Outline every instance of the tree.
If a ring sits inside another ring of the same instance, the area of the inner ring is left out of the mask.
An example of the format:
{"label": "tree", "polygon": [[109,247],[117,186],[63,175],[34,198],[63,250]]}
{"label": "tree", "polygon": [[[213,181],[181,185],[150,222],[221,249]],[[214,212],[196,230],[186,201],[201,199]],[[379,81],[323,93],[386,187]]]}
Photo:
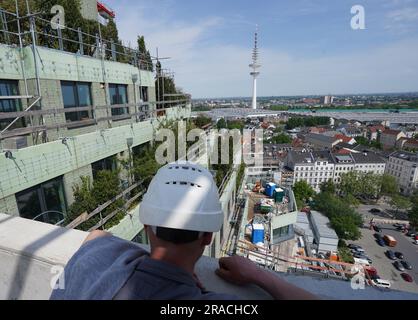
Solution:
{"label": "tree", "polygon": [[399,211],[404,210],[406,210],[411,207],[411,203],[408,198],[404,197],[400,195],[394,195],[390,203],[391,207],[393,207],[396,211],[396,213],[399,213]]}
{"label": "tree", "polygon": [[152,59],[150,53],[147,49],[145,41],[144,36],[138,36],[137,42],[139,54],[140,54],[140,65],[141,69],[152,71],[153,71],[153,66]]}
{"label": "tree", "polygon": [[288,144],[292,142],[292,141],[291,137],[287,135],[282,133],[282,134],[277,135],[272,137],[271,143],[278,144]]}
{"label": "tree", "polygon": [[352,196],[357,196],[362,193],[362,188],[361,183],[359,177],[359,173],[356,171],[350,171],[341,175],[341,179],[339,184],[338,187],[341,194],[345,196],[349,194],[354,195]]}
{"label": "tree", "polygon": [[363,223],[362,217],[351,207],[348,204],[338,197],[326,192],[325,193],[321,192],[314,197],[314,209],[326,215],[330,220],[331,225],[335,230],[340,239],[352,240],[356,240],[362,235],[358,229]]}
{"label": "tree", "polygon": [[332,180],[333,179],[329,179],[328,181],[322,183],[320,187],[321,192],[325,193],[326,192],[334,195],[336,192],[336,186]]}
{"label": "tree", "polygon": [[315,191],[313,189],[306,181],[303,180],[301,181],[296,182],[293,188],[293,191],[296,199],[306,202],[315,194]]}
{"label": "tree", "polygon": [[[74,195],[75,199],[74,203],[70,206],[68,215],[66,219],[67,224],[72,221],[84,212],[90,213],[95,209],[120,194],[122,191],[119,178],[119,171],[110,171],[104,170],[98,172],[95,179],[92,183],[89,177],[82,177],[81,184],[74,187]],[[83,223],[77,228],[81,230],[86,231],[95,226],[100,220],[100,216],[103,218],[116,211],[121,210],[105,224],[105,228],[107,229],[117,224],[125,215],[123,209],[125,202],[122,198],[115,201],[105,209],[100,214],[93,217]]]}
{"label": "tree", "polygon": [[201,115],[194,119],[194,121],[195,125],[199,128],[201,128],[211,123],[212,123],[212,119],[208,117]]}
{"label": "tree", "polygon": [[217,123],[217,128],[218,130],[225,129],[227,128],[227,124],[224,118],[221,118]]}
{"label": "tree", "polygon": [[392,176],[387,174],[384,174],[381,179],[381,192],[382,194],[392,196],[399,193],[399,187],[395,177]]}
{"label": "tree", "polygon": [[408,217],[409,221],[413,227],[418,228],[418,204],[414,204],[409,212]]}

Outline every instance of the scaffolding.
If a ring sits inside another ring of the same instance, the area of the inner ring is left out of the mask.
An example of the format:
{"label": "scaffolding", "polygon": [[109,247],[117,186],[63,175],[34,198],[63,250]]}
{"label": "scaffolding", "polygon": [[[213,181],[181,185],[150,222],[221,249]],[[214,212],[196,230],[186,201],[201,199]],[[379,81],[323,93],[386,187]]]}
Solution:
{"label": "scaffolding", "polygon": [[[160,60],[167,59],[156,57],[147,57],[146,53],[123,45],[112,40],[104,39],[100,22],[97,20],[98,32],[94,35],[84,32],[81,28],[75,29],[60,25],[60,21],[52,23],[44,13],[32,13],[27,1],[27,11],[24,16],[19,10],[18,1],[15,0],[16,7],[14,12],[10,12],[0,7],[0,42],[12,47],[19,48],[20,61],[25,94],[5,97],[0,97],[0,101],[4,100],[24,102],[24,111],[8,112],[0,113],[0,120],[11,122],[0,131],[0,150],[3,140],[21,136],[32,135],[33,144],[48,142],[48,131],[92,125],[96,125],[102,121],[107,121],[108,127],[112,126],[111,121],[129,119],[138,122],[166,115],[166,111],[174,106],[185,107],[190,101],[191,97],[186,94],[165,94],[164,79],[168,78],[174,81],[174,74],[167,70],[161,68]],[[135,90],[134,104],[111,105],[106,94],[106,105],[48,110],[43,110],[42,105],[41,83],[39,72],[39,64],[40,56],[37,48],[38,46],[89,57],[100,59],[102,63],[103,83],[108,91],[108,84],[105,65],[105,60],[130,64],[140,70],[153,72],[159,65],[159,69],[156,73],[156,82],[159,87],[162,78],[162,95],[160,101],[152,102],[145,102],[141,90],[137,98],[136,82],[138,78],[134,80]],[[35,74],[36,93],[32,95],[29,93],[24,54],[24,47],[30,47],[33,55]],[[76,111],[87,111],[93,116],[89,119],[85,119],[68,123],[60,123],[55,117]],[[125,108],[135,107],[135,112],[123,115],[116,115],[110,114],[112,109]],[[11,129],[22,118],[29,121],[23,128]],[[107,117],[96,117],[96,110],[107,109]],[[55,120],[54,124],[46,124],[44,116],[52,116]]]}

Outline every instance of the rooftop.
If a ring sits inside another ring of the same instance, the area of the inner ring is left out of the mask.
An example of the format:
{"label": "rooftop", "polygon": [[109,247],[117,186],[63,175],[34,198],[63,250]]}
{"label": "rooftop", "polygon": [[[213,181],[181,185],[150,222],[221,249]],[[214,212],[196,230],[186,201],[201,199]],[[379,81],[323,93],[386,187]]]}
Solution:
{"label": "rooftop", "polygon": [[418,153],[414,153],[403,151],[397,151],[393,153],[389,156],[394,157],[399,159],[406,160],[412,162],[418,163]]}
{"label": "rooftop", "polygon": [[320,236],[320,237],[324,237],[329,238],[338,239],[338,237],[335,231],[329,226],[330,222],[328,218],[321,213],[316,211],[311,211],[312,219],[312,220],[316,227]]}

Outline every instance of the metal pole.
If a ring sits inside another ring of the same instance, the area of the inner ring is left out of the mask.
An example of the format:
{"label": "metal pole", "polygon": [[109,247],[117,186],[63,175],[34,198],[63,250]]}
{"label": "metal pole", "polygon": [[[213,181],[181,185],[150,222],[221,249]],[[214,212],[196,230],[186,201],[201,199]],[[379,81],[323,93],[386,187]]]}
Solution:
{"label": "metal pole", "polygon": [[28,87],[26,75],[26,70],[23,52],[23,44],[21,32],[20,21],[19,9],[17,0],[15,2],[16,6],[17,24],[19,37],[20,55],[21,66],[22,70],[22,74],[24,79],[25,91],[26,96],[30,95],[29,94],[28,91]]}
{"label": "metal pole", "polygon": [[10,44],[10,37],[8,32],[7,17],[5,12],[0,12],[0,17],[2,21],[3,29],[4,38],[6,43],[6,44]]}
{"label": "metal pole", "polygon": [[60,27],[58,27],[57,32],[59,44],[59,50],[64,51],[63,39],[62,35],[62,31]]}
{"label": "metal pole", "polygon": [[79,45],[80,55],[84,55],[84,51],[83,38],[82,32],[80,27],[79,26],[78,31]]}
{"label": "metal pole", "polygon": [[37,88],[37,92],[39,97],[41,96],[41,88],[39,74],[38,61],[36,53],[37,50],[36,45],[35,25],[34,17],[31,17],[30,20],[30,28],[32,39],[32,48],[34,60],[35,72]]}

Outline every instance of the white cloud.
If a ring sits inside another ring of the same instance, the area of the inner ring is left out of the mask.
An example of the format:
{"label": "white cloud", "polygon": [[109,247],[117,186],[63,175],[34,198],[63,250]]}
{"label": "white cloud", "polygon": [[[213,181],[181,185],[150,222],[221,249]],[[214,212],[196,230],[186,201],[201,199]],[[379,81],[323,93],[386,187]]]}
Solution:
{"label": "white cloud", "polygon": [[[147,6],[142,3],[126,6],[123,1],[118,4],[118,25],[121,37],[134,45],[138,34],[144,35],[151,53],[155,56],[155,48],[159,47],[161,56],[171,56],[171,60],[164,61],[164,66],[172,69],[176,74],[176,83],[195,97],[250,96],[252,91],[248,65],[251,59],[251,46],[247,47],[223,43],[217,40],[218,31],[227,32],[230,23],[239,23],[244,20],[238,15],[231,22],[220,17],[209,17],[193,21],[181,21],[170,12],[170,1],[156,11],[155,6]],[[363,92],[416,91],[418,82],[418,56],[418,39],[389,44],[366,51],[361,48],[354,54],[350,53],[331,56],[316,57],[307,51],[302,58],[298,58],[285,51],[261,46],[261,62],[263,66],[259,80],[259,91],[261,95],[331,94]],[[391,11],[390,21],[395,22],[402,17],[415,20],[415,12],[399,9]]]}

